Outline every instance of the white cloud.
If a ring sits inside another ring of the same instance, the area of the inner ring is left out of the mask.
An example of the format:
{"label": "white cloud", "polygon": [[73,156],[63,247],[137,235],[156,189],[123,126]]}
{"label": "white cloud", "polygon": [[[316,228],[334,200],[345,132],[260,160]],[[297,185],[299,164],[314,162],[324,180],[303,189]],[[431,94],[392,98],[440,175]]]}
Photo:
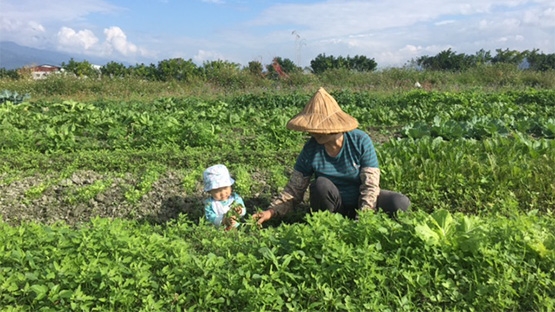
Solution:
{"label": "white cloud", "polygon": [[2,17],[0,17],[0,41],[6,40],[13,41],[22,45],[39,48],[55,48],[67,52],[84,53],[90,55],[97,54],[101,51],[98,45],[99,39],[94,33],[97,26],[87,21],[86,17],[96,14],[110,14],[123,10],[103,0],[55,1],[27,0],[1,0]]}
{"label": "white cloud", "polygon": [[456,22],[453,20],[442,20],[444,21],[440,21],[433,24],[436,26],[440,26],[450,24],[452,24]]}
{"label": "white cloud", "polygon": [[201,64],[206,61],[226,60],[225,59],[224,55],[218,52],[214,51],[212,51],[198,50],[197,54],[192,58],[195,63],[200,64]]}
{"label": "white cloud", "polygon": [[497,39],[497,41],[504,44],[512,42],[524,41],[524,37],[520,35],[514,35],[512,36],[508,36]]}
{"label": "white cloud", "polygon": [[137,46],[132,43],[127,41],[127,37],[125,33],[120,28],[116,26],[109,27],[111,28],[104,29],[104,33],[106,37],[105,43],[110,51],[114,50],[121,54],[125,56],[132,55],[136,54],[139,50]]}
{"label": "white cloud", "polygon": [[517,29],[521,24],[521,20],[519,19],[513,18],[509,18],[501,21],[501,26],[505,28],[506,29]]}
{"label": "white cloud", "polygon": [[373,34],[352,34],[347,37],[351,38],[355,38],[359,39],[362,38],[366,38],[374,36]]}
{"label": "white cloud", "polygon": [[490,21],[483,19],[479,21],[478,25],[479,29],[488,29],[493,23]]}
{"label": "white cloud", "polygon": [[29,21],[28,24],[31,30],[37,33],[44,33],[46,30],[44,26],[37,22],[33,21]]}
{"label": "white cloud", "polygon": [[538,27],[546,28],[550,28],[555,27],[555,5],[550,7],[541,9],[540,8],[536,8],[526,11],[522,19],[524,23],[526,23]]}
{"label": "white cloud", "polygon": [[406,46],[400,49],[399,52],[404,53],[412,54],[415,55],[421,51],[422,49],[422,47],[421,46],[407,45]]}
{"label": "white cloud", "polygon": [[78,31],[76,31],[68,27],[62,27],[57,35],[59,46],[63,50],[69,50],[82,49],[87,50],[94,46],[99,40],[94,34],[93,32],[87,29]]}
{"label": "white cloud", "polygon": [[104,29],[103,33],[106,38],[101,42],[99,38],[90,30],[86,29],[78,31],[68,27],[62,27],[57,35],[58,49],[69,52],[106,57],[116,60],[124,56],[126,61],[132,61],[138,57],[152,57],[152,54],[147,51],[128,41],[127,36],[121,28],[116,26],[114,26]]}
{"label": "white cloud", "polygon": [[[530,49],[532,45],[540,44],[540,48],[551,50],[555,47],[546,45],[545,34],[551,32],[553,38],[555,19],[555,11],[552,0],[469,0],[462,4],[456,0],[445,1],[439,0],[400,2],[394,2],[382,0],[364,1],[329,0],[310,4],[281,4],[270,7],[249,23],[248,27],[257,28],[276,29],[267,40],[275,45],[281,42],[283,47],[289,41],[281,27],[298,30],[307,45],[303,49],[304,60],[308,60],[321,53],[329,55],[364,55],[375,58],[380,66],[403,62],[419,55],[433,55],[450,48],[459,53],[473,54],[481,49],[490,50],[505,48],[520,50]],[[293,49],[287,49],[287,55],[294,55]],[[241,37],[234,37],[229,40],[242,41]],[[530,33],[534,33],[538,39],[531,38]],[[360,34],[373,34],[369,38]]]}
{"label": "white cloud", "polygon": [[102,0],[58,1],[28,0],[2,0],[2,13],[10,19],[15,20],[32,20],[39,21],[43,23],[48,23],[54,21],[66,21],[76,20],[93,13],[108,13],[120,10],[122,9]]}
{"label": "white cloud", "polygon": [[31,20],[27,21],[10,19],[3,17],[0,20],[0,41],[4,40],[17,42],[24,45],[33,45],[38,43],[40,44],[48,34],[45,26],[40,23],[36,21]]}

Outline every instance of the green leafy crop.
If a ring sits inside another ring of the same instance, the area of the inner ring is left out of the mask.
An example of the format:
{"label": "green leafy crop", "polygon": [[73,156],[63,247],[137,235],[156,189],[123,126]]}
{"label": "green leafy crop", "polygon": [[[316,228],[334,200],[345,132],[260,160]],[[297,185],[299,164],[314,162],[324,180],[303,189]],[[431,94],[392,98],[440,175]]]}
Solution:
{"label": "green leafy crop", "polygon": [[[266,208],[286,185],[297,156],[309,136],[286,128],[287,121],[302,109],[311,95],[303,91],[231,94],[217,98],[171,97],[143,100],[71,100],[0,103],[0,307],[6,311],[444,311],[551,311],[555,309],[555,226],[554,221],[555,193],[554,90],[539,90],[438,92],[421,89],[378,96],[372,92],[343,90],[332,92],[344,110],[355,117],[373,140],[380,163],[380,188],[405,193],[411,200],[410,210],[390,220],[385,214],[360,212],[356,222],[328,212],[311,213],[308,201],[301,202],[289,216],[273,219],[260,228],[251,215]],[[222,231],[202,219],[202,171],[217,162],[227,164],[236,181],[235,190],[245,200],[246,216],[231,208],[226,217],[242,222],[236,231]]]}
{"label": "green leafy crop", "polygon": [[0,92],[0,104],[3,104],[9,102],[12,104],[19,104],[30,99],[30,95],[28,94],[20,94],[16,91],[2,90],[2,92]]}

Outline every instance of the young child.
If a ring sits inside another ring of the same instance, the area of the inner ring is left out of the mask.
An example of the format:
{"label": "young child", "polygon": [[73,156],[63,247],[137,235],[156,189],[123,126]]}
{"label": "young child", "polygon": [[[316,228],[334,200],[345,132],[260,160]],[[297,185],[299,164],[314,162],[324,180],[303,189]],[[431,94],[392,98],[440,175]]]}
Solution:
{"label": "young child", "polygon": [[208,192],[211,196],[204,201],[205,215],[208,221],[217,226],[224,225],[226,230],[238,227],[240,224],[237,219],[246,215],[246,209],[242,198],[232,190],[232,185],[236,182],[232,179],[226,166],[220,164],[209,167],[203,172],[204,187],[204,191]]}

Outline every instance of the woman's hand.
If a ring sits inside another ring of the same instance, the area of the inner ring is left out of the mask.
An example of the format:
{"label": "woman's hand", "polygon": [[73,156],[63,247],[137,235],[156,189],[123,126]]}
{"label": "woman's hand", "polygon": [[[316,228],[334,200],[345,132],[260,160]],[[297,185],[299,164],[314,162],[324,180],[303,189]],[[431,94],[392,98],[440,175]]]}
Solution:
{"label": "woman's hand", "polygon": [[267,210],[256,213],[252,215],[252,218],[258,222],[256,223],[260,225],[263,223],[268,220],[272,218],[274,214],[274,211],[270,209],[271,210]]}

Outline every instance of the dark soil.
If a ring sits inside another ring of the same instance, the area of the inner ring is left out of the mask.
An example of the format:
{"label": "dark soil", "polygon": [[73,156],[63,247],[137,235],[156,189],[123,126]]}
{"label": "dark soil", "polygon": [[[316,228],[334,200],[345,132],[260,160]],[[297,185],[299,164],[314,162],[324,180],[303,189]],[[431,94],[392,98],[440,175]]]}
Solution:
{"label": "dark soil", "polygon": [[[5,222],[15,225],[25,222],[33,221],[48,224],[59,222],[71,225],[77,225],[87,222],[95,217],[112,218],[119,218],[143,221],[155,224],[163,224],[176,218],[183,213],[192,221],[196,223],[204,217],[202,201],[205,195],[200,184],[195,192],[188,194],[184,192],[182,182],[184,177],[179,173],[170,171],[160,176],[158,180],[153,184],[151,190],[135,202],[130,202],[125,195],[130,186],[138,184],[136,179],[130,175],[117,178],[91,171],[78,171],[69,178],[57,182],[53,176],[33,176],[17,181],[0,185],[0,215]],[[97,181],[109,181],[113,181],[110,186],[90,200],[70,201],[72,190],[92,185]],[[243,197],[249,215],[255,212],[256,207],[264,209],[270,204],[272,195],[257,193],[252,197]],[[282,220],[272,220],[268,222],[269,226],[282,222],[298,222],[309,208],[301,203],[297,214],[293,214]],[[48,185],[40,194],[36,194],[41,185]]]}
{"label": "dark soil", "polygon": [[[185,213],[195,220],[202,216],[202,192],[185,196],[182,185],[183,177],[173,172],[168,172],[160,177],[153,185],[151,190],[135,203],[131,202],[126,198],[125,194],[130,185],[135,185],[136,181],[131,175],[123,178],[115,178],[90,171],[78,171],[69,179],[53,182],[54,177],[44,176],[34,176],[13,182],[8,185],[0,185],[0,213],[5,221],[11,224],[16,224],[27,221],[37,221],[43,223],[52,223],[60,221],[73,225],[88,221],[94,217],[119,218],[142,220],[157,223],[163,223],[175,218],[181,213]],[[99,181],[113,180],[111,186],[88,201],[70,202],[68,194],[75,189],[89,185]],[[29,194],[29,190],[35,189],[40,184],[49,185],[40,195]]]}

